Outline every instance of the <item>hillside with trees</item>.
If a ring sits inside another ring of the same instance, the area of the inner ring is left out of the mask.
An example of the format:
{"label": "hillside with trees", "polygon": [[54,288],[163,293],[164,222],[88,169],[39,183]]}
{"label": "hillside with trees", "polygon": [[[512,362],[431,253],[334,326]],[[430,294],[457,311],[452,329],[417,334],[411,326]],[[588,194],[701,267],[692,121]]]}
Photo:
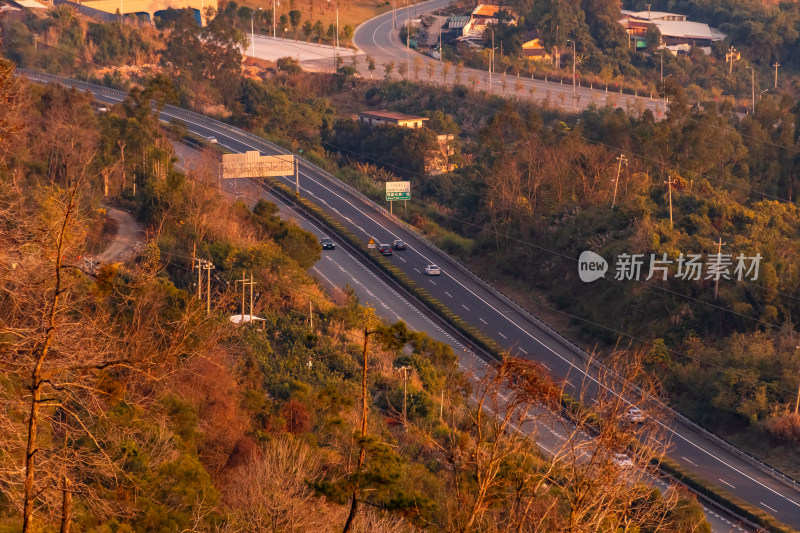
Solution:
{"label": "hillside with trees", "polygon": [[[697,503],[681,489],[655,490],[648,480],[661,451],[657,428],[624,424],[625,407],[616,396],[596,399],[601,420],[577,417],[573,425],[558,422],[567,438],[547,456],[537,448],[537,435],[509,429],[537,426],[559,402],[560,389],[536,363],[508,359],[480,377],[460,373],[453,349],[399,323],[383,323],[347,289],[327,295],[306,272],[321,254],[316,238],[277,216],[277,206],[253,197],[235,201],[216,187],[216,152],[205,153],[208,165],[188,174],[178,171],[172,145],[177,128],[160,126],[149,104],[169,93],[161,77],[133,90],[126,102],[99,114],[90,95],[53,86],[34,86],[13,77],[13,65],[2,58],[0,74],[0,424],[0,531],[370,531],[596,531],[600,528],[684,531],[709,531]],[[130,210],[146,229],[147,241],[126,259],[95,266],[83,259],[107,247],[115,233],[104,212],[111,205]],[[236,326],[228,318],[240,312],[238,278],[250,274],[258,285],[254,307],[262,322]],[[214,263],[208,283],[211,306],[195,297],[195,257]],[[630,457],[641,469],[627,471],[614,460],[633,436],[648,444]]]}
{"label": "hillside with trees", "polygon": [[[548,107],[487,96],[459,85],[447,91],[417,83],[353,81],[351,71],[330,75],[305,74],[287,60],[276,75],[260,80],[242,77],[230,49],[241,35],[217,24],[201,29],[174,19],[161,76],[127,78],[113,71],[123,83],[149,87],[145,97],[219,113],[221,117],[292,149],[302,149],[309,159],[379,198],[381,183],[395,175],[411,178],[419,203],[411,203],[407,220],[448,250],[590,348],[605,352],[620,343],[646,351],[648,368],[663,381],[663,392],[685,414],[787,470],[796,471],[798,460],[792,453],[800,422],[794,410],[798,387],[796,268],[797,210],[797,103],[790,94],[764,94],[754,116],[741,117],[727,100],[712,101],[700,110],[690,104],[691,87],[669,77],[670,113],[660,122],[648,113],[635,117],[613,107],[589,110],[576,117],[563,116]],[[419,155],[431,147],[431,132],[374,131],[358,126],[336,109],[382,108],[429,116],[429,130],[458,134],[460,157],[458,170],[436,179],[424,175]],[[587,248],[612,258],[621,253],[645,255],[666,255],[673,261],[669,282],[656,278],[644,283],[615,281],[585,285],[575,275],[574,259]],[[760,253],[763,259],[758,278],[744,282],[675,279],[679,254],[714,254],[720,238],[731,255]],[[217,32],[184,64],[178,43],[200,39],[203,32]],[[38,55],[33,67],[56,61],[64,52],[53,50]],[[133,126],[129,150],[139,150],[144,138]],[[223,59],[212,81],[201,70],[207,64]],[[165,204],[161,199],[139,209],[157,213]],[[106,142],[103,158],[121,149]],[[616,157],[625,153],[628,165],[619,167]],[[76,59],[70,68],[87,64]]]}

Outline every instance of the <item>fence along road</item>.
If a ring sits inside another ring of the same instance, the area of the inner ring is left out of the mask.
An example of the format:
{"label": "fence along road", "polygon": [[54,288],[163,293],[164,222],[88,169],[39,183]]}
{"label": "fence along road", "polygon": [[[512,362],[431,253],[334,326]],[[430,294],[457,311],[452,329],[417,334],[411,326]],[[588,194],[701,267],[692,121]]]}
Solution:
{"label": "fence along road", "polygon": [[[518,356],[537,360],[550,370],[554,377],[579,383],[583,381],[599,386],[597,362],[589,362],[588,355],[430,243],[406,225],[390,216],[387,211],[326,172],[299,158],[301,194],[310,198],[366,242],[372,236],[385,243],[399,238],[407,242],[407,253],[393,255],[393,263],[468,323],[479,329]],[[796,482],[701,429],[677,414],[671,422],[659,422],[667,431],[673,445],[669,457],[684,468],[795,528],[800,528],[800,491]],[[164,106],[160,117],[166,121],[177,119],[183,122],[191,132],[204,137],[214,136],[227,147],[236,151],[258,150],[265,155],[290,154],[288,151],[247,132],[199,114],[172,106]],[[120,103],[126,96],[124,92],[74,80],[18,69],[18,73],[35,81],[57,83],[92,92],[101,100]],[[432,263],[442,266],[442,275],[434,279],[423,274],[424,265]],[[293,178],[288,178],[286,184],[293,187]]]}

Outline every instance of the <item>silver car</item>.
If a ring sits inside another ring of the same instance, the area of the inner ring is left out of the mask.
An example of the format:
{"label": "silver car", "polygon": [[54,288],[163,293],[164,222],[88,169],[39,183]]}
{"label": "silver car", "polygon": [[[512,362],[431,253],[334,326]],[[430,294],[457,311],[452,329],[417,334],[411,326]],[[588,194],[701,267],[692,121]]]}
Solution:
{"label": "silver car", "polygon": [[433,264],[425,266],[425,273],[430,276],[439,275],[441,274],[441,271],[439,267]]}

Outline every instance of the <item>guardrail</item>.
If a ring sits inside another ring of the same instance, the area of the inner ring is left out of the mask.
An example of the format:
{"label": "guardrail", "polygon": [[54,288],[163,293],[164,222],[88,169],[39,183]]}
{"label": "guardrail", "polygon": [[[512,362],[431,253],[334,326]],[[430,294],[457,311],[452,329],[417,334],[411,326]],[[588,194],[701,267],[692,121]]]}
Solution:
{"label": "guardrail", "polygon": [[[165,105],[161,110],[174,115],[189,117],[261,144],[273,151],[287,155],[295,155],[302,166],[325,177],[335,186],[355,196],[373,209],[401,225],[408,231],[442,256],[450,258],[448,254],[418,232],[416,228],[389,213],[386,209],[374,202],[355,188],[322,169],[318,168],[307,160],[288,150],[249,132],[210,117],[172,105]],[[619,377],[613,370],[599,362],[555,329],[539,319],[520,304],[494,287],[488,282],[458,261],[452,260],[453,264],[474,281],[516,310],[535,326],[546,331],[556,340],[595,369]],[[726,450],[771,476],[793,487],[796,491],[800,492],[800,481],[774,467],[770,466],[751,454],[740,449],[728,441],[708,431],[656,398],[651,398],[683,424],[718,444]],[[15,72],[30,79],[56,83],[82,89],[90,92],[111,95],[125,99],[127,92],[90,83],[18,67]]]}

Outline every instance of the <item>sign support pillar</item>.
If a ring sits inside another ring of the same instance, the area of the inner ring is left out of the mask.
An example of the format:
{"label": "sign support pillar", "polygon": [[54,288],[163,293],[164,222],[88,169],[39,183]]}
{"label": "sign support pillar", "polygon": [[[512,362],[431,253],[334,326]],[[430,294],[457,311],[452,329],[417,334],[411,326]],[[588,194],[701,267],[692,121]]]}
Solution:
{"label": "sign support pillar", "polygon": [[298,165],[296,157],[295,156],[294,163],[295,184],[296,186],[296,194],[297,198],[300,198],[299,176],[299,165]]}

